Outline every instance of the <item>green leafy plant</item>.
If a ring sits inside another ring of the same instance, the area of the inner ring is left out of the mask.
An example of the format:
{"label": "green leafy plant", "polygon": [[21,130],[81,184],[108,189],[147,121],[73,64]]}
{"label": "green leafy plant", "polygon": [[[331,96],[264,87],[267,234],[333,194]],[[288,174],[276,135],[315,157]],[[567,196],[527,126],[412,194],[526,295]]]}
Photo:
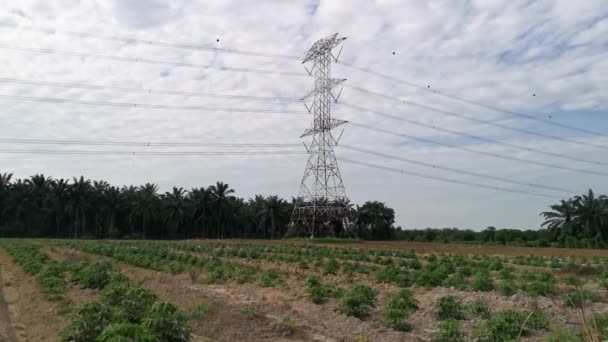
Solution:
{"label": "green leafy plant", "polygon": [[109,305],[96,302],[91,302],[78,307],[69,315],[70,325],[61,332],[60,335],[59,340],[63,342],[88,342],[95,341],[96,337],[115,319],[115,311],[113,307]]}
{"label": "green leafy plant", "polygon": [[580,288],[568,293],[563,296],[563,301],[564,305],[576,308],[580,308],[587,302],[593,303],[596,302],[600,302],[605,301],[601,294],[584,288]]}
{"label": "green leafy plant", "polygon": [[152,334],[145,330],[145,328],[137,324],[125,322],[118,323],[109,324],[94,341],[97,342],[141,342],[164,341],[168,341],[158,339]]}
{"label": "green leafy plant", "polygon": [[190,340],[190,331],[185,316],[172,304],[164,302],[156,302],[150,306],[141,322],[142,327],[143,327],[154,336],[155,341],[178,342],[185,342]]}
{"label": "green leafy plant", "polygon": [[485,319],[487,319],[491,317],[491,311],[488,306],[486,302],[480,299],[475,300],[465,305],[465,310],[468,315]]}
{"label": "green leafy plant", "polygon": [[406,321],[410,314],[418,309],[418,303],[412,291],[407,289],[401,289],[396,293],[389,296],[382,315],[383,323],[386,326],[399,331],[407,331],[411,330],[411,326]]}
{"label": "green leafy plant", "polygon": [[83,264],[74,271],[72,277],[72,281],[82,286],[83,288],[100,289],[104,288],[110,281],[111,277],[110,271],[112,270],[112,263],[105,261],[98,261],[98,262],[87,264]]}
{"label": "green leafy plant", "polygon": [[466,335],[460,330],[458,322],[455,320],[446,320],[438,323],[436,327],[436,331],[432,333],[432,342],[464,342]]}
{"label": "green leafy plant", "polygon": [[376,292],[368,286],[357,284],[347,291],[344,294],[340,299],[338,307],[338,311],[349,316],[353,316],[359,318],[363,318],[367,316],[374,305],[376,297]]}
{"label": "green leafy plant", "polygon": [[435,313],[435,317],[439,320],[447,320],[451,319],[458,320],[465,318],[464,311],[464,306],[461,299],[455,296],[448,295],[440,298],[436,301],[434,305]]}

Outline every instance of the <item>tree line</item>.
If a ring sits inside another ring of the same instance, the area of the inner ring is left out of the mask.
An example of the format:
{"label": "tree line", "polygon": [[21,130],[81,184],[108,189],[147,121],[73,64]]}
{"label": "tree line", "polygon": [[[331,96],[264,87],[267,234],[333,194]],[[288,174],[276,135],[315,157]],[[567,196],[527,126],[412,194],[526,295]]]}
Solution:
{"label": "tree line", "polygon": [[[139,186],[114,186],[103,180],[91,180],[83,177],[68,179],[56,179],[39,174],[23,179],[14,179],[11,173],[0,173],[0,236],[9,237],[84,238],[167,239],[216,238],[252,238],[277,239],[285,236],[294,206],[300,200],[294,197],[289,201],[273,195],[267,196],[258,195],[248,199],[239,198],[228,184],[221,182],[205,187],[200,187],[187,190],[175,187],[170,191],[161,193],[157,185],[149,183]],[[394,210],[377,201],[369,201],[360,206],[355,206],[349,202],[343,203],[351,213],[357,226],[356,235],[366,239],[391,239],[394,235]]]}
{"label": "tree line", "polygon": [[558,203],[549,206],[550,211],[545,211],[539,214],[545,219],[538,230],[499,229],[489,227],[481,231],[475,231],[467,229],[450,228],[436,229],[431,228],[423,229],[398,229],[395,235],[397,239],[416,242],[467,243],[497,244],[506,245],[518,245],[534,247],[598,248],[608,247],[608,197],[604,195],[597,196],[590,189],[587,193],[562,200]]}

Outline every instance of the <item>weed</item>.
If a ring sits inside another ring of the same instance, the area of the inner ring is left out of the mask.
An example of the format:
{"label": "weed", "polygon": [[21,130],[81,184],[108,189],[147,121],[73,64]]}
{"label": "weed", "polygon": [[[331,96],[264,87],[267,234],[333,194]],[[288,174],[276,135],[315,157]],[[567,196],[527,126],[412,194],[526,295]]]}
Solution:
{"label": "weed", "polygon": [[255,313],[254,309],[250,306],[243,306],[240,311],[240,312],[246,319],[250,320],[254,318],[255,314]]}
{"label": "weed", "polygon": [[561,327],[562,326],[556,326],[556,327],[548,337],[547,336],[546,342],[582,342],[583,340],[581,333],[578,331],[573,330]]}
{"label": "weed", "polygon": [[206,316],[215,310],[215,307],[214,303],[210,302],[206,302],[187,309],[184,312],[184,314],[185,318],[189,320],[198,319]]}

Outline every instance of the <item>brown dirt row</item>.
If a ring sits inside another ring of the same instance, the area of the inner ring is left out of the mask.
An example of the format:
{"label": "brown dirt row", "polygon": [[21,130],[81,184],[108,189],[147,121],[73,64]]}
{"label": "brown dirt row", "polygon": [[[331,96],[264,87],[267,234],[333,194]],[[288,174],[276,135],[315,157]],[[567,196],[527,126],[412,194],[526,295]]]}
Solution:
{"label": "brown dirt row", "polygon": [[[413,251],[417,253],[440,253],[482,255],[511,256],[555,256],[566,257],[570,256],[581,257],[608,257],[608,250],[604,249],[578,249],[556,248],[541,248],[510,246],[492,245],[447,244],[439,243],[429,243],[398,241],[366,241],[361,243],[336,244],[316,243],[317,246],[325,246],[339,248],[354,248],[361,249]],[[304,245],[311,244],[311,242],[287,240],[252,240],[232,239],[230,240],[187,240],[183,242],[196,243],[248,243],[264,245]]]}
{"label": "brown dirt row", "polygon": [[[2,319],[2,323],[6,329],[14,330],[14,334],[7,333],[7,339],[2,341],[34,342],[47,341],[55,341],[58,334],[67,324],[61,317],[55,304],[48,301],[38,288],[33,277],[24,273],[19,266],[14,263],[11,258],[4,250],[0,249],[0,272],[3,283],[3,300],[10,320]],[[10,327],[5,326],[10,323]]]}

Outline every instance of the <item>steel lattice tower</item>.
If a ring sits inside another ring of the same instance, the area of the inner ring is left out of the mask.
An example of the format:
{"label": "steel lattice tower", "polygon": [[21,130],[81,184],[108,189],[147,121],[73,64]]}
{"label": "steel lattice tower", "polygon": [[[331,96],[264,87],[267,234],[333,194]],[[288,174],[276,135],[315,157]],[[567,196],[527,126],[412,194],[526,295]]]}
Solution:
{"label": "steel lattice tower", "polygon": [[331,118],[331,102],[339,99],[331,91],[334,87],[345,81],[345,79],[331,79],[331,69],[332,59],[337,62],[337,58],[332,54],[332,50],[346,39],[335,34],[322,39],[314,43],[303,60],[303,64],[313,62],[312,68],[307,70],[310,75],[314,75],[314,89],[302,99],[313,97],[313,104],[306,109],[314,115],[312,128],[307,129],[301,137],[312,135],[312,142],[307,148],[309,155],[299,191],[299,200],[296,204],[293,213],[288,234],[292,234],[303,228],[313,237],[322,230],[326,230],[333,234],[338,225],[345,229],[350,225],[348,208],[344,205],[347,201],[345,190],[334,151],[337,141],[332,134],[332,129],[347,122]]}

